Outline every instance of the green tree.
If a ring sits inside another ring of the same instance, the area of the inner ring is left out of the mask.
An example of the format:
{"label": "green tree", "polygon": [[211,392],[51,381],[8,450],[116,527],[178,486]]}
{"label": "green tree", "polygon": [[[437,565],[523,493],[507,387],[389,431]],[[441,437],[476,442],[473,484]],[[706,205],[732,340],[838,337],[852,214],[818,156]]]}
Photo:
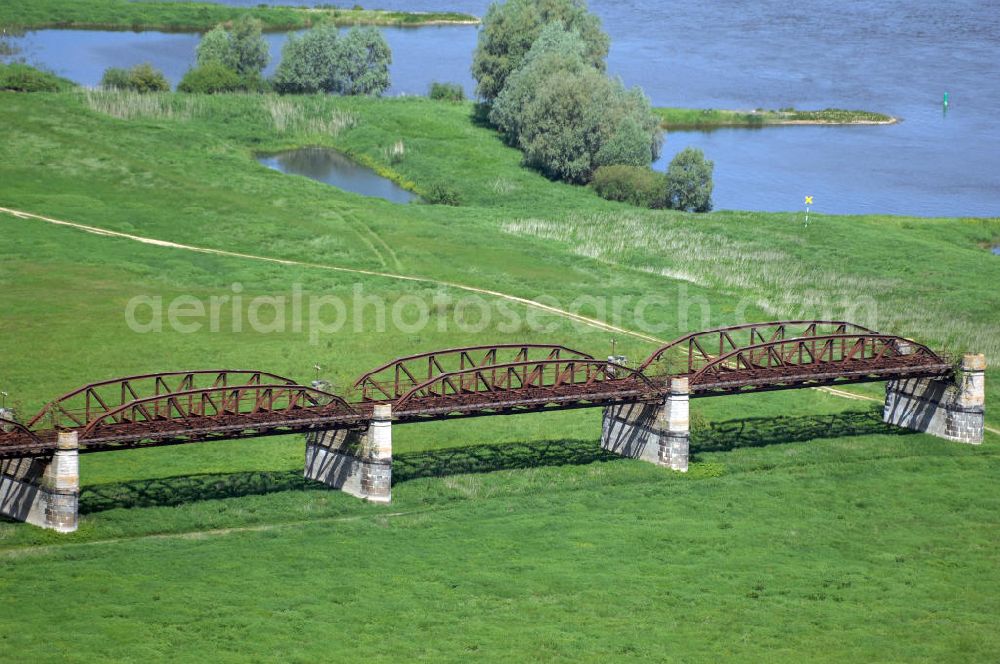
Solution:
{"label": "green tree", "polygon": [[222,25],[218,25],[203,36],[196,48],[196,62],[199,67],[211,63],[220,64],[235,72],[237,64],[231,41],[231,35]]}
{"label": "green tree", "polygon": [[657,154],[662,139],[658,123],[641,91],[626,91],[620,80],[612,80],[592,68],[573,73],[556,73],[546,79],[523,113],[518,143],[525,154],[527,162],[551,177],[575,183],[588,183],[594,170],[601,166],[619,163],[634,165],[648,165]]}
{"label": "green tree", "polygon": [[388,66],[391,62],[391,52],[380,31],[372,28],[353,28],[342,37],[335,26],[320,26],[310,30],[301,36],[290,35],[282,51],[282,57],[274,78],[275,90],[284,93],[312,93],[321,92],[352,95],[379,95],[389,86]]}
{"label": "green tree", "polygon": [[585,42],[576,31],[568,31],[556,22],[545,27],[524,59],[524,66],[509,77],[507,85],[491,107],[490,119],[505,135],[508,141],[524,150],[527,162],[553,178],[580,183],[588,182],[594,170],[604,165],[623,164],[646,166],[658,156],[662,133],[647,99],[639,89],[626,90],[619,79],[611,79],[587,63]]}
{"label": "green tree", "polygon": [[220,24],[204,35],[196,50],[198,66],[214,63],[223,65],[243,77],[259,75],[270,59],[269,48],[262,34],[260,21],[248,15],[242,15],[233,25],[232,30],[227,30]]}
{"label": "green tree", "polygon": [[713,188],[712,178],[714,166],[713,162],[705,159],[703,152],[699,149],[688,147],[681,151],[671,160],[666,173],[666,199],[668,207],[679,210],[698,212],[709,212],[712,208],[711,196]]}
{"label": "green tree", "polygon": [[262,26],[261,21],[248,15],[243,15],[234,23],[231,35],[232,50],[236,61],[235,70],[242,76],[258,74],[265,68],[270,60],[270,53],[268,45],[262,34]]}
{"label": "green tree", "polygon": [[558,21],[545,26],[524,58],[522,66],[508,76],[506,85],[490,107],[489,121],[502,132],[509,143],[516,144],[521,131],[521,124],[526,108],[535,98],[550,76],[580,72],[587,67],[584,42],[577,32],[567,31],[562,23]]}
{"label": "green tree", "polygon": [[583,41],[585,61],[603,72],[609,47],[609,37],[602,31],[599,18],[587,11],[586,3],[582,0],[508,0],[503,3],[494,2],[489,8],[482,22],[472,66],[473,75],[477,81],[477,95],[491,103],[502,91],[509,75],[521,67],[523,60],[546,24],[558,21],[567,29],[578,33]]}
{"label": "green tree", "polygon": [[380,30],[372,27],[353,27],[343,36],[336,54],[338,76],[340,80],[338,92],[347,95],[380,95],[390,86],[389,69],[391,62],[391,51]]}
{"label": "green tree", "polygon": [[273,79],[276,91],[283,93],[299,93],[334,92],[338,86],[336,75],[335,57],[339,43],[339,30],[330,24],[313,28],[300,36],[290,34],[282,50],[282,57]]}

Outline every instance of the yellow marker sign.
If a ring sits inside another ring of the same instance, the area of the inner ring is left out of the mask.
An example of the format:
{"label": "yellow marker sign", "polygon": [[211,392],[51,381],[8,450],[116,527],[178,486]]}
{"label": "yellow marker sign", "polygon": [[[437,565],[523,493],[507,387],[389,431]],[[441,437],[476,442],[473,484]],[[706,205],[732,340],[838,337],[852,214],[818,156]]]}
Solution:
{"label": "yellow marker sign", "polygon": [[813,196],[805,196],[805,204],[808,205],[812,205],[813,203]]}

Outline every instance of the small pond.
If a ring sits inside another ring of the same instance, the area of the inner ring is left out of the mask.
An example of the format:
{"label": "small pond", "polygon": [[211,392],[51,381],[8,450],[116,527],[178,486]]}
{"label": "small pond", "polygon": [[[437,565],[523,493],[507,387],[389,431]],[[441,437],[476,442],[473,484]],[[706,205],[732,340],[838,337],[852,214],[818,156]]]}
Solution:
{"label": "small pond", "polygon": [[334,150],[317,147],[309,147],[268,155],[258,155],[258,161],[268,167],[286,174],[300,175],[349,191],[367,196],[376,197],[396,203],[407,203],[419,200],[418,196]]}
{"label": "small pond", "polygon": [[1000,245],[993,245],[991,249],[993,255],[998,256],[1000,256]]}

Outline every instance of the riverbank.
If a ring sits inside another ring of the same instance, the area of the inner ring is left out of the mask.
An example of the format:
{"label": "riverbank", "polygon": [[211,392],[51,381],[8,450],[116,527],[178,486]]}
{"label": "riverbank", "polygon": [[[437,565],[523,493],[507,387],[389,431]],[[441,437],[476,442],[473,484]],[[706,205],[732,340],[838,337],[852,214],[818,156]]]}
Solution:
{"label": "riverbank", "polygon": [[220,23],[233,21],[244,15],[250,15],[262,21],[265,32],[304,29],[321,22],[331,22],[337,25],[416,26],[451,24],[478,24],[478,19],[471,15],[454,12],[409,12],[321,7],[266,6],[240,7],[202,2],[183,2],[112,0],[5,0],[0,6],[0,26],[22,30],[57,28],[122,30],[205,31]]}
{"label": "riverbank", "polygon": [[885,114],[866,111],[835,109],[828,109],[809,111],[790,109],[776,111],[762,109],[747,111],[661,107],[653,110],[661,118],[661,125],[664,129],[673,130],[701,129],[719,127],[756,127],[780,125],[885,125],[898,123],[899,119]]}

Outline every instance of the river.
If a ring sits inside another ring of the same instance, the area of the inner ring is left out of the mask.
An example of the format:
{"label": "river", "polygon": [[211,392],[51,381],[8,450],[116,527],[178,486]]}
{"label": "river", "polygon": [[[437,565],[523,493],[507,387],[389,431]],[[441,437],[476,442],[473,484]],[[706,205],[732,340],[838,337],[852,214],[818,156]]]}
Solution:
{"label": "river", "polygon": [[[814,211],[834,213],[883,213],[934,216],[1000,216],[1000,16],[993,0],[954,0],[946,4],[892,0],[837,3],[815,0],[797,2],[716,0],[702,4],[640,0],[592,2],[613,42],[607,68],[629,85],[641,85],[655,105],[739,109],[795,107],[805,109],[833,107],[878,111],[903,118],[899,124],[888,126],[763,128],[670,133],[658,169],[688,144],[702,148],[715,163],[715,208],[779,211],[800,209],[805,195],[814,196]],[[197,35],[82,31],[35,31],[23,38],[24,56],[82,83],[94,85],[105,67],[149,60],[176,81],[192,60]],[[477,33],[474,26],[385,29],[394,57],[391,94],[424,94],[432,80],[460,82],[471,91],[469,67]],[[487,3],[482,0],[420,0],[419,9],[462,11],[483,16]],[[385,9],[415,9],[418,3],[405,0],[379,0]],[[268,35],[276,56],[284,36]],[[229,4],[255,5],[257,0],[224,0]],[[946,112],[941,101],[946,91],[952,100]]]}

